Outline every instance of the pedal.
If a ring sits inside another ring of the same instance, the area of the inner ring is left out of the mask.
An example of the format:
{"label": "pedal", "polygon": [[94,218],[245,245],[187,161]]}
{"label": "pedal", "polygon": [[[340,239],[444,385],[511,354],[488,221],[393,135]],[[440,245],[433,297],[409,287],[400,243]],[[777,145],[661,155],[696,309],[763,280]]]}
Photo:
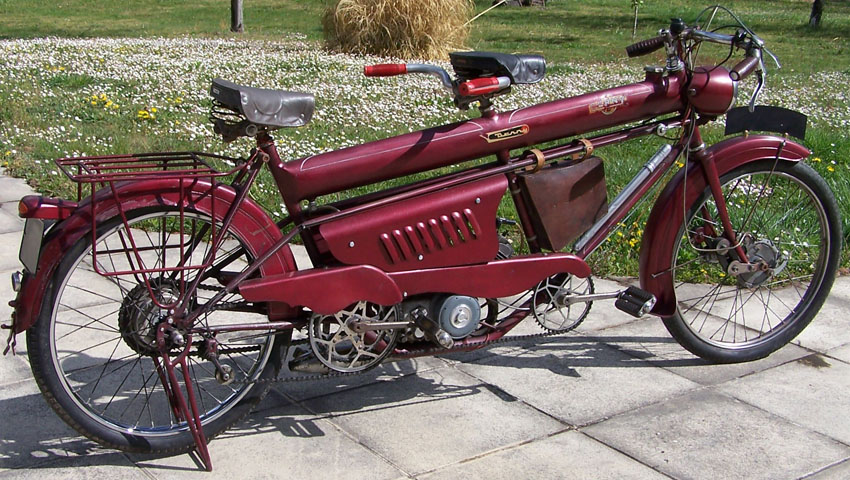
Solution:
{"label": "pedal", "polygon": [[656,298],[651,293],[634,286],[630,286],[619,294],[615,303],[615,307],[637,318],[641,317],[650,311],[656,303]]}

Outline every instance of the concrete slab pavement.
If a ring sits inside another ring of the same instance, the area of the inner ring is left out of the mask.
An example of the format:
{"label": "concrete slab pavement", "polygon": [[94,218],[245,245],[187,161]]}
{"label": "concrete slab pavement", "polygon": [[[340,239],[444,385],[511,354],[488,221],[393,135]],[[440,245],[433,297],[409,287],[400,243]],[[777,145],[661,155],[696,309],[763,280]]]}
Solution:
{"label": "concrete slab pavement", "polygon": [[[484,351],[388,364],[362,376],[341,380],[276,385],[254,413],[210,443],[216,476],[235,478],[367,478],[371,479],[540,478],[611,479],[700,478],[850,479],[850,424],[845,415],[850,405],[850,334],[846,313],[850,305],[850,277],[840,277],[822,312],[795,342],[764,360],[740,365],[708,365],[679,347],[656,318],[634,320],[601,301],[575,333],[536,342],[497,346]],[[31,377],[26,356],[0,357],[0,478],[209,478],[192,455],[161,457],[127,454],[101,448],[73,431],[48,407]],[[0,176],[0,280],[18,268],[17,248],[23,223],[14,216],[16,200],[32,191],[20,180]],[[7,281],[0,281],[0,316],[8,318],[7,300],[14,296]],[[616,281],[599,280],[597,290],[616,289]],[[24,336],[20,336],[17,352],[25,354]],[[535,331],[531,320],[522,329]]]}

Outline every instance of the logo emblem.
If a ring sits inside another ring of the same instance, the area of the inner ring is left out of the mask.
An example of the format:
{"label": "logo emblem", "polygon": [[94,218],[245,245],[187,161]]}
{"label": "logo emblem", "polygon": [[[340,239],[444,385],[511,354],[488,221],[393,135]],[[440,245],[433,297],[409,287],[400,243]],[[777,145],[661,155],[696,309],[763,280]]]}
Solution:
{"label": "logo emblem", "polygon": [[613,114],[619,107],[627,105],[627,99],[625,95],[605,95],[600,98],[589,105],[589,113],[592,114],[598,112],[608,115]]}
{"label": "logo emblem", "polygon": [[489,143],[493,143],[525,135],[530,131],[530,127],[527,125],[521,125],[512,127],[488,133],[481,136]]}

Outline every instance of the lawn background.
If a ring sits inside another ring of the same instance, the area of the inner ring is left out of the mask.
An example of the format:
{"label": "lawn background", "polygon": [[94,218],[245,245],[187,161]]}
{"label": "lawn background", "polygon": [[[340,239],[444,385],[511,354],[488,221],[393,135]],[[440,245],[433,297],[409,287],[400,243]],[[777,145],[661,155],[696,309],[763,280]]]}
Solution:
{"label": "lawn background", "polygon": [[[178,1],[174,0],[86,0],[45,2],[37,0],[0,0],[0,39],[48,37],[137,37],[180,36],[276,40],[296,34],[321,48],[321,16],[327,0],[245,0],[244,34],[229,33],[230,2],[219,0]],[[626,60],[623,48],[631,42],[652,36],[675,15],[691,21],[703,7],[699,2],[646,0],[638,12],[638,34],[632,38],[633,13],[627,0],[550,0],[546,9],[500,7],[484,15],[471,26],[469,49],[542,54],[548,59],[550,73],[581,75],[576,63],[592,69],[594,64],[622,63],[638,72],[650,57]],[[821,27],[815,30],[807,26],[811,3],[797,0],[758,0],[726,2],[768,45],[784,63],[783,70],[771,70],[771,79],[817,72],[850,73],[850,1],[828,1]],[[830,175],[829,166],[846,167],[850,146],[846,131],[826,126],[811,127],[806,143],[822,161],[814,164],[830,183],[841,203],[846,235],[850,230],[847,219],[850,215],[850,183],[846,175]],[[39,145],[22,145],[7,161],[12,173],[27,177],[38,189],[50,194],[66,194],[69,190],[39,168],[32,168],[32,161],[57,155]],[[613,195],[657,146],[635,142],[603,150],[603,158],[614,159],[621,168],[608,168],[608,183]],[[611,241],[592,260],[595,268],[603,274],[635,274],[636,246]],[[39,126],[51,121],[51,105],[18,105],[0,89],[0,122],[13,122],[20,127]],[[127,148],[138,150],[179,150],[192,148],[185,139],[140,136],[126,143]],[[119,123],[87,126],[119,135],[127,129]],[[351,133],[367,140],[381,138],[371,129]],[[79,87],[70,76],[66,84],[55,85],[71,94]],[[708,141],[718,141],[722,134],[717,127],[705,130]],[[640,228],[638,224],[624,226],[625,238],[631,238]],[[268,206],[278,205],[279,200],[272,196],[257,199]],[[478,13],[490,6],[490,0],[475,2]],[[509,202],[503,202],[502,215],[513,216]],[[313,126],[306,134],[321,135],[323,129]],[[828,94],[819,100],[828,106],[833,100]],[[787,107],[794,108],[794,98],[789,98]],[[846,253],[842,264],[848,265]]]}

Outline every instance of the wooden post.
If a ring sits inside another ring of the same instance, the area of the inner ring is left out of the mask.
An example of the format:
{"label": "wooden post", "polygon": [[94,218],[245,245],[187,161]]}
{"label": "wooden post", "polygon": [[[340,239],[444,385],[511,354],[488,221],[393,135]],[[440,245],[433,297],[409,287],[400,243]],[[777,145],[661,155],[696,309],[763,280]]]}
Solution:
{"label": "wooden post", "polygon": [[242,33],[243,31],[243,17],[242,0],[231,0],[231,32]]}

